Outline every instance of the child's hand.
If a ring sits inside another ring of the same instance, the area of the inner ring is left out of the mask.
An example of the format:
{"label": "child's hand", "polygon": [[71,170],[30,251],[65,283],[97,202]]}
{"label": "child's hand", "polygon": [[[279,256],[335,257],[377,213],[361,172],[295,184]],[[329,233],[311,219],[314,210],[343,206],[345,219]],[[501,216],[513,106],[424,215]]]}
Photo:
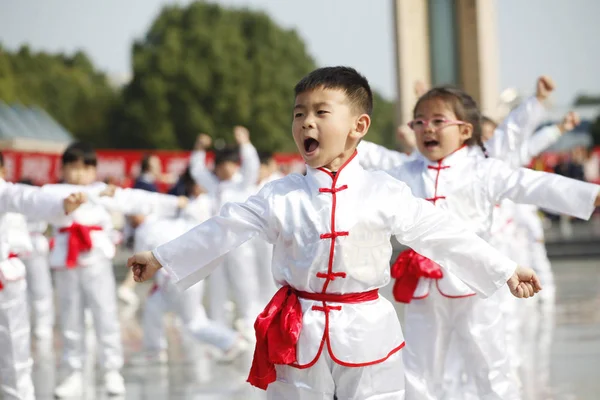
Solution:
{"label": "child's hand", "polygon": [[112,184],[108,184],[105,189],[101,192],[100,191],[100,196],[109,197],[114,197],[114,195],[118,187]]}
{"label": "child's hand", "polygon": [[197,150],[205,150],[209,148],[212,144],[212,138],[208,135],[204,133],[200,133],[202,134],[199,134],[196,140],[194,149]]}
{"label": "child's hand", "polygon": [[189,202],[189,201],[188,197],[184,196],[178,196],[178,207],[179,209],[183,209],[186,208]]}
{"label": "child's hand", "polygon": [[145,252],[137,253],[135,254],[127,260],[127,267],[132,268],[133,275],[136,282],[141,282],[146,281],[152,278],[158,270],[162,267],[158,261],[154,256],[150,250]]}
{"label": "child's hand", "polygon": [[241,145],[250,143],[250,137],[249,130],[246,128],[242,126],[238,126],[234,127],[234,136],[237,143],[237,144],[241,146]]}
{"label": "child's hand", "polygon": [[421,80],[416,80],[414,86],[414,92],[417,98],[419,98],[425,94],[429,89],[426,83]]}
{"label": "child's hand", "polygon": [[580,119],[579,115],[575,112],[570,111],[572,112],[567,113],[563,119],[561,123],[558,124],[558,127],[562,134],[563,133],[564,133],[572,130],[580,124]]}
{"label": "child's hand", "polygon": [[66,214],[69,214],[77,209],[79,206],[87,201],[87,197],[85,193],[73,193],[66,197],[63,201],[63,207]]}
{"label": "child's hand", "polygon": [[600,193],[599,193],[596,198],[595,205],[595,207],[600,207]]}
{"label": "child's hand", "polygon": [[513,295],[518,298],[526,298],[534,296],[534,294],[539,292],[542,288],[538,277],[532,269],[518,266],[514,273],[507,282],[508,287]]}
{"label": "child's hand", "polygon": [[552,92],[555,88],[554,83],[550,77],[545,75],[539,77],[537,81],[536,94],[537,99],[541,102],[547,99]]}

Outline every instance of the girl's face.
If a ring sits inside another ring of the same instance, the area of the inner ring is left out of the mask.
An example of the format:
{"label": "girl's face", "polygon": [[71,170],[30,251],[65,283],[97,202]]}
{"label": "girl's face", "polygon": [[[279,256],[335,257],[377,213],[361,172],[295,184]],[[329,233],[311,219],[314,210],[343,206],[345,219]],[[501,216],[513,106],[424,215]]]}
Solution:
{"label": "girl's face", "polygon": [[415,111],[415,119],[408,124],[415,131],[417,146],[421,154],[431,161],[438,161],[461,148],[463,145],[472,135],[473,128],[471,124],[463,121],[459,121],[452,107],[448,102],[441,98],[431,98],[421,102]]}

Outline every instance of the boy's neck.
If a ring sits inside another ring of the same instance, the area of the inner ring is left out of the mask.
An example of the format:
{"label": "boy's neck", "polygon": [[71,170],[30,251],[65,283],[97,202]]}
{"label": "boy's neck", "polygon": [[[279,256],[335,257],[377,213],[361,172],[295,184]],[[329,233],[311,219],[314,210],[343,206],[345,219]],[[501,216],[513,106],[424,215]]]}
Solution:
{"label": "boy's neck", "polygon": [[339,156],[337,157],[329,163],[322,167],[332,172],[338,172],[341,167],[345,165],[348,161],[354,154],[356,151],[356,147],[346,151]]}

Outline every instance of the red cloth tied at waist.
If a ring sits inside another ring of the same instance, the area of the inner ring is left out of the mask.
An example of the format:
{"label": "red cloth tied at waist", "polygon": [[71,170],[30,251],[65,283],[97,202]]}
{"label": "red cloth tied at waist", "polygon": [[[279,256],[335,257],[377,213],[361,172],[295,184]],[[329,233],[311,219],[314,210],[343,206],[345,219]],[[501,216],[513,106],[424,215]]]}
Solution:
{"label": "red cloth tied at waist", "polygon": [[67,268],[72,268],[76,267],[78,258],[81,252],[89,252],[92,248],[91,231],[98,231],[102,230],[102,226],[90,226],[73,223],[71,226],[62,228],[58,232],[69,234],[66,264]]}
{"label": "red cloth tied at waist", "polygon": [[391,268],[391,277],[396,279],[393,289],[393,295],[396,301],[404,303],[408,303],[412,300],[420,278],[439,279],[443,277],[443,273],[439,265],[427,258],[417,253],[413,249],[402,251]]}
{"label": "red cloth tied at waist", "polygon": [[[18,258],[18,254],[13,252],[10,252],[8,255],[8,259],[11,259]],[[4,286],[1,279],[0,280],[0,290],[3,290]]]}
{"label": "red cloth tied at waist", "polygon": [[296,290],[287,285],[278,290],[264,310],[257,318],[254,326],[257,340],[252,365],[247,382],[256,387],[265,390],[269,384],[276,380],[275,364],[289,365],[297,362],[296,354],[297,344],[302,327],[303,312],[298,298],[325,302],[348,303],[359,303],[378,299],[378,289],[362,293],[337,294],[319,293],[310,293]]}

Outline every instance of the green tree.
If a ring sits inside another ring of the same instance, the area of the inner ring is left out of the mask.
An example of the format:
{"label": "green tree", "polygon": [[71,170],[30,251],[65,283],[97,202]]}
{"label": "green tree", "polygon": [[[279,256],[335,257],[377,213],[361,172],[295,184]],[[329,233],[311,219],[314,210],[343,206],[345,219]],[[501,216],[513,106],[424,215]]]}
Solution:
{"label": "green tree", "polygon": [[25,105],[36,105],[43,108],[76,137],[99,146],[109,145],[107,133],[107,122],[118,95],[110,86],[104,74],[97,71],[84,53],[78,52],[71,56],[59,54],[53,55],[42,52],[34,53],[26,45],[13,53],[0,48],[0,100],[9,103],[19,103]]}
{"label": "green tree", "polygon": [[[316,67],[303,42],[296,32],[278,27],[265,13],[241,9],[227,9],[215,4],[196,2],[184,8],[176,6],[166,7],[156,19],[143,40],[133,46],[133,79],[125,88],[123,94],[123,107],[114,118],[121,147],[174,148],[191,148],[198,133],[205,132],[217,138],[223,138],[232,143],[232,127],[239,124],[250,128],[254,144],[263,150],[294,151],[291,135],[291,117],[293,102],[293,87],[301,77]],[[381,143],[383,132],[389,130],[393,115],[391,104],[377,95],[376,117],[370,139]]]}

